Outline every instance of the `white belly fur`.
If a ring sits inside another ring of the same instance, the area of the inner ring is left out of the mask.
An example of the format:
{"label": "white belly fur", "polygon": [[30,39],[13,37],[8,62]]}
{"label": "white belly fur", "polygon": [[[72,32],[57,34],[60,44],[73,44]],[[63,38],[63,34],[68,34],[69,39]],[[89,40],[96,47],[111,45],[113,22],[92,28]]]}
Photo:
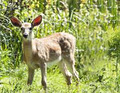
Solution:
{"label": "white belly fur", "polygon": [[51,66],[56,64],[62,60],[62,59],[61,55],[60,57],[57,57],[59,58],[51,62],[47,62],[48,69],[50,66],[51,68]]}

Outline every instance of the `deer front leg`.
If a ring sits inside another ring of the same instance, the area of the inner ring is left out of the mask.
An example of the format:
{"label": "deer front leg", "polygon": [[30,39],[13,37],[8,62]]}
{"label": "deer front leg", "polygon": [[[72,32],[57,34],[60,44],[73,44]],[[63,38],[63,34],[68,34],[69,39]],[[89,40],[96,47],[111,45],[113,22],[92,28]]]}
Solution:
{"label": "deer front leg", "polygon": [[31,85],[33,80],[34,74],[34,69],[33,69],[29,67],[28,68],[28,79],[27,84],[30,85]]}
{"label": "deer front leg", "polygon": [[47,87],[46,79],[47,69],[47,65],[48,64],[44,63],[42,64],[41,65],[41,74],[42,78],[41,82],[44,89],[45,91]]}

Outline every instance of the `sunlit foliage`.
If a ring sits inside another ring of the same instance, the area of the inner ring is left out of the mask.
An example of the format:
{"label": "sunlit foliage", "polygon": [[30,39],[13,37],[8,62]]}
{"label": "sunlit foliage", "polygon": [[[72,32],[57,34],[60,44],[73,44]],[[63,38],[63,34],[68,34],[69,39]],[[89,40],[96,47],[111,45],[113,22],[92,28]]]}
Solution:
{"label": "sunlit foliage", "polygon": [[9,19],[11,16],[15,16],[24,22],[31,22],[36,16],[41,15],[43,16],[43,20],[40,26],[34,29],[35,37],[39,38],[58,32],[65,32],[73,34],[77,38],[76,45],[76,55],[75,53],[76,61],[76,67],[79,73],[80,81],[80,86],[76,87],[74,83],[71,86],[71,90],[67,89],[65,82],[60,72],[56,66],[54,66],[50,69],[48,69],[48,80],[49,90],[48,88],[49,93],[68,93],[66,92],[77,93],[78,91],[81,93],[119,93],[120,91],[119,85],[120,81],[120,74],[119,76],[120,68],[119,64],[120,58],[120,24],[120,1],[118,0],[1,0],[0,3],[0,93],[25,93],[30,91],[34,93],[43,92],[42,88],[40,84],[40,75],[38,70],[33,84],[31,87],[27,87],[26,83],[27,77],[27,69],[26,65],[22,63],[22,38],[21,34],[20,29],[13,27]]}

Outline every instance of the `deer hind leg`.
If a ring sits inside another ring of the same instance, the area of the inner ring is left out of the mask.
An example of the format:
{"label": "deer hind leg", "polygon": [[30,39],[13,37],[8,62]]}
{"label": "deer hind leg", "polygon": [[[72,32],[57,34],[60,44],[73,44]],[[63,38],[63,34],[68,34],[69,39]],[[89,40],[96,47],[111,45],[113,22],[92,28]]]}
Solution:
{"label": "deer hind leg", "polygon": [[41,75],[42,77],[41,82],[44,89],[46,92],[47,85],[46,80],[47,68],[47,64],[46,63],[42,63],[41,66]]}
{"label": "deer hind leg", "polygon": [[75,61],[74,54],[72,52],[69,56],[68,54],[66,58],[65,58],[67,66],[69,69],[69,70],[72,74],[74,79],[77,83],[78,85],[79,81],[79,75],[76,69],[75,68]]}
{"label": "deer hind leg", "polygon": [[27,84],[30,85],[31,85],[33,80],[34,74],[34,69],[33,69],[29,67],[28,68],[28,79]]}
{"label": "deer hind leg", "polygon": [[58,65],[60,69],[60,70],[64,76],[66,80],[67,84],[68,85],[69,85],[73,82],[72,81],[71,79],[72,75],[68,70],[66,65],[64,61],[62,59],[62,61],[58,63]]}

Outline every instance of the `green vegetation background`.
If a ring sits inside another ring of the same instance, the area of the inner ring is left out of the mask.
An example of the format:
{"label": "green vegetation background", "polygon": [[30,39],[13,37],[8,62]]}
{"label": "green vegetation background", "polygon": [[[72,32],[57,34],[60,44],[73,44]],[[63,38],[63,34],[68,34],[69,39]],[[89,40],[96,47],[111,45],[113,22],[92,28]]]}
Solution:
{"label": "green vegetation background", "polygon": [[76,55],[75,53],[76,61],[76,68],[79,73],[80,84],[77,88],[74,83],[68,88],[62,75],[57,66],[53,66],[48,69],[47,79],[48,87],[49,85],[48,92],[51,93],[120,93],[120,63],[119,65],[120,57],[120,18],[119,20],[120,14],[120,0],[0,0],[0,93],[39,93],[37,92],[44,93],[41,84],[41,78],[40,71],[36,69],[35,77],[32,86],[28,87],[26,84],[27,78],[27,67],[22,61],[22,51],[21,47],[22,43],[22,38],[21,34],[20,29],[13,27],[9,19],[12,15],[18,18],[23,22],[28,21],[26,22],[31,22],[36,16],[41,15],[43,16],[43,20],[40,26],[34,29],[35,36],[38,38],[46,36],[56,32],[65,32],[73,34],[77,38],[76,47]]}

